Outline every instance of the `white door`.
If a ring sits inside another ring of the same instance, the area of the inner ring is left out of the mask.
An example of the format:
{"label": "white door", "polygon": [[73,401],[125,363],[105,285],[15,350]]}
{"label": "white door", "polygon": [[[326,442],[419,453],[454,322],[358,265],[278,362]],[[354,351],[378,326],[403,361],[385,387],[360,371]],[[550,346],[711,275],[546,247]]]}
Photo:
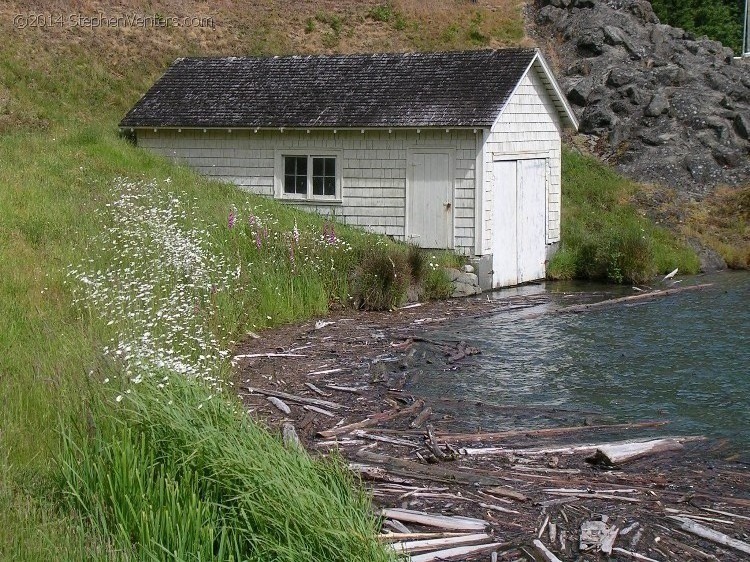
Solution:
{"label": "white door", "polygon": [[517,220],[517,161],[497,161],[494,165],[494,174],[492,235],[493,259],[493,287],[517,286],[518,282]]}
{"label": "white door", "polygon": [[518,251],[518,282],[521,283],[545,278],[546,244],[546,164],[545,159],[518,160],[518,210],[517,229]]}
{"label": "white door", "polygon": [[436,151],[416,150],[410,151],[407,166],[407,228],[406,237],[407,241],[425,248],[433,248],[444,249],[453,247],[453,176],[452,155],[450,151]]}
{"label": "white door", "polygon": [[545,277],[546,243],[546,161],[542,159],[498,161],[494,163],[493,218],[492,224],[493,256],[493,287],[511,286]]}

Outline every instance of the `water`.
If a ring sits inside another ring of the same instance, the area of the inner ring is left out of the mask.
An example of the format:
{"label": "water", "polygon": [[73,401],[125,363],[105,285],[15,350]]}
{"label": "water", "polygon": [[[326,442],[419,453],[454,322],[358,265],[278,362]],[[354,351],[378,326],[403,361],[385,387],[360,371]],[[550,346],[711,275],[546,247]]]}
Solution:
{"label": "water", "polygon": [[[483,354],[464,361],[459,370],[432,372],[417,379],[411,389],[418,394],[438,398],[447,396],[497,405],[535,405],[565,409],[584,416],[591,411],[615,423],[649,419],[670,420],[667,431],[672,434],[695,434],[729,438],[742,453],[750,452],[750,273],[728,273],[687,281],[715,283],[714,287],[703,291],[686,292],[647,303],[608,307],[580,314],[547,314],[527,319],[528,313],[502,314],[477,320],[460,320],[432,335],[436,337],[464,339],[480,348]],[[587,284],[551,286],[525,290],[547,291],[556,305],[566,305],[580,298],[569,291],[599,291],[599,298],[610,298],[618,293],[635,294],[629,287],[615,290]],[[509,421],[491,408],[466,409],[455,417],[469,416],[473,425],[502,428]],[[530,419],[529,426],[540,425]]]}

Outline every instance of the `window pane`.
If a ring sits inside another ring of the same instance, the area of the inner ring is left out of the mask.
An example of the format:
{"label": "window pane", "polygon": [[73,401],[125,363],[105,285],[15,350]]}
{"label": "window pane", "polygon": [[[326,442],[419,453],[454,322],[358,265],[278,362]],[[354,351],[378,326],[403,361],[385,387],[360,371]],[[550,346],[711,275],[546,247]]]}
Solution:
{"label": "window pane", "polygon": [[335,158],[325,158],[325,175],[327,176],[331,176],[335,177]]}
{"label": "window pane", "polygon": [[313,158],[313,176],[324,176],[324,160],[326,159],[320,158]]}
{"label": "window pane", "polygon": [[321,176],[313,176],[313,195],[324,195],[324,178]]}
{"label": "window pane", "polygon": [[294,175],[295,173],[295,169],[296,159],[293,157],[288,156],[284,158],[285,162],[285,174],[288,175]]}
{"label": "window pane", "polygon": [[325,176],[325,195],[331,196],[335,196],[335,177]]}
{"label": "window pane", "polygon": [[307,176],[307,156],[302,156],[300,157],[296,157],[297,163],[297,169],[296,171],[297,175],[302,175]]}
{"label": "window pane", "polygon": [[288,174],[284,176],[284,193],[295,193],[295,176]]}
{"label": "window pane", "polygon": [[307,194],[307,175],[297,175],[296,178],[296,194]]}
{"label": "window pane", "polygon": [[291,194],[306,194],[307,190],[307,156],[284,156],[284,192]]}

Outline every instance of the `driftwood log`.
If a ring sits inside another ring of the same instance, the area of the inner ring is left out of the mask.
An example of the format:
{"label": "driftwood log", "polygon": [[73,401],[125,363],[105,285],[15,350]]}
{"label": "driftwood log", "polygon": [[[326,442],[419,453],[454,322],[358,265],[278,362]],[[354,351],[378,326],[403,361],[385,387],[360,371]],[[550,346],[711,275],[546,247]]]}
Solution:
{"label": "driftwood log", "polygon": [[418,400],[406,408],[390,410],[373,415],[358,422],[318,432],[319,437],[328,438],[348,433],[356,429],[360,429],[371,426],[403,416],[409,415],[421,409],[424,405],[424,401]]}
{"label": "driftwood log", "polygon": [[411,562],[428,562],[439,561],[460,560],[465,558],[466,556],[478,554],[504,547],[504,543],[491,543],[483,545],[460,547],[453,548],[410,557]]}
{"label": "driftwood log", "polygon": [[393,508],[394,509],[383,509],[381,513],[386,517],[404,522],[410,522],[422,525],[439,528],[451,531],[483,531],[487,526],[487,522],[476,518],[460,517],[454,517],[431,514],[419,511]]}
{"label": "driftwood log", "polygon": [[648,455],[682,449],[684,444],[678,439],[658,439],[645,442],[640,442],[609,444],[598,446],[593,456],[586,459],[589,463],[610,466],[614,466],[638,459]]}
{"label": "driftwood log", "polygon": [[750,555],[750,544],[704,526],[685,517],[669,516],[669,518],[679,522],[681,529],[721,545],[730,547]]}
{"label": "driftwood log", "polygon": [[448,547],[463,546],[485,542],[492,537],[485,533],[474,533],[472,534],[464,534],[459,536],[453,537],[438,538],[400,542],[391,544],[391,548],[399,553],[412,553],[433,550],[442,547]]}

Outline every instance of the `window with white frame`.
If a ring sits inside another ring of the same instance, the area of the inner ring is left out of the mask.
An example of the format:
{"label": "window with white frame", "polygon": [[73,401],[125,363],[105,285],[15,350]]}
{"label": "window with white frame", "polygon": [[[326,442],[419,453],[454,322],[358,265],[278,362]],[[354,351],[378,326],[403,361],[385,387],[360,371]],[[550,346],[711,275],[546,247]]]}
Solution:
{"label": "window with white frame", "polygon": [[299,199],[321,199],[334,200],[339,198],[338,188],[337,157],[333,155],[281,154],[282,163],[281,191],[283,197]]}

